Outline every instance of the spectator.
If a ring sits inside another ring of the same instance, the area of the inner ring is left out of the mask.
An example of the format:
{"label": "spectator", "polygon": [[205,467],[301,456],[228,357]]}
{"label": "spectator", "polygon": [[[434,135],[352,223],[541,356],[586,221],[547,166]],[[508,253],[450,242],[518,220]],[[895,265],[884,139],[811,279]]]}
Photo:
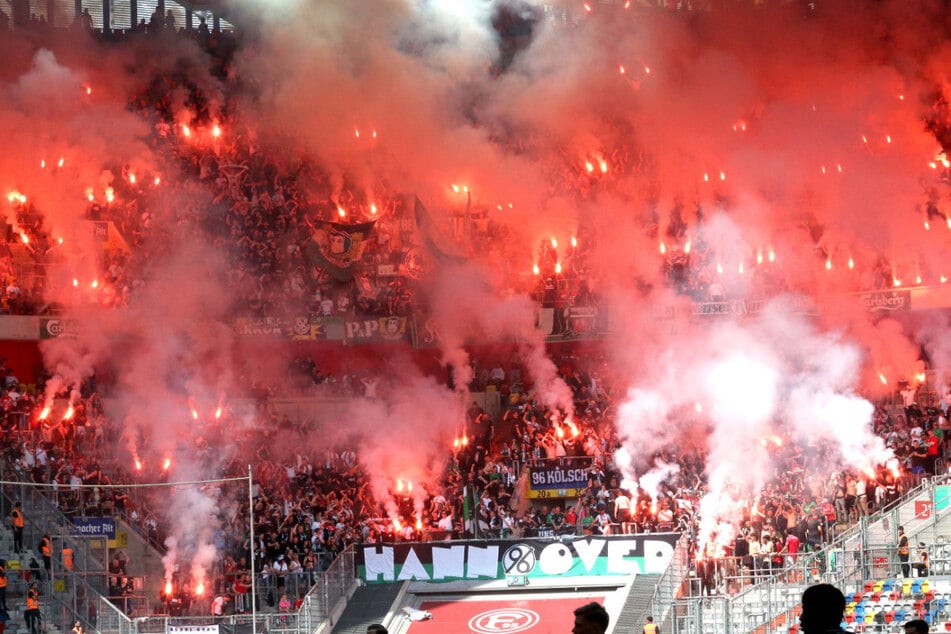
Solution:
{"label": "spectator", "polygon": [[802,611],[799,618],[803,634],[827,634],[831,632],[845,632],[841,628],[845,607],[845,598],[837,588],[828,584],[819,584],[806,588],[802,596]]}
{"label": "spectator", "polygon": [[593,602],[577,608],[574,612],[574,626],[572,630],[572,634],[602,634],[607,631],[609,623],[609,616],[604,607],[600,604]]}

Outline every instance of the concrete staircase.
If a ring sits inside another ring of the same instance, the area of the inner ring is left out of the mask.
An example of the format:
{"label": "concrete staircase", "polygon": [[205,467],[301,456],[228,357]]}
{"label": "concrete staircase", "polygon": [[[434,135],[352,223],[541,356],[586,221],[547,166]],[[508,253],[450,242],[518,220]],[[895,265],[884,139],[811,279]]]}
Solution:
{"label": "concrete staircase", "polygon": [[633,581],[621,612],[613,624],[612,632],[619,633],[640,632],[646,622],[649,608],[660,575],[637,575]]}
{"label": "concrete staircase", "polygon": [[[6,625],[6,632],[13,632],[17,634],[29,634],[25,619],[27,589],[30,581],[22,571],[29,571],[30,558],[36,558],[37,562],[42,562],[40,555],[33,551],[25,538],[24,543],[27,552],[20,554],[15,553],[13,549],[13,537],[12,530],[4,524],[0,524],[0,557],[6,564],[8,584],[6,602],[9,609],[7,612],[10,618]],[[44,617],[43,622],[43,631],[51,633],[60,631],[47,623]],[[41,614],[48,602],[41,596]]]}
{"label": "concrete staircase", "polygon": [[376,623],[384,624],[385,618],[399,596],[404,584],[396,583],[358,587],[337,623],[332,630],[332,634],[366,634],[367,626]]}

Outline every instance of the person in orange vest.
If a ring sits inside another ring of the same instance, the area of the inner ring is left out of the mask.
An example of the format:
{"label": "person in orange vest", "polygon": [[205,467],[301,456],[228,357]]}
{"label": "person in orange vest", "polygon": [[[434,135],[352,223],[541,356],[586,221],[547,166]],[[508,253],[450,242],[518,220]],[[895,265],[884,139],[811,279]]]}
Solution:
{"label": "person in orange vest", "polygon": [[74,566],[73,551],[68,545],[64,544],[62,549],[63,565],[64,569],[68,571],[72,571]]}
{"label": "person in orange vest", "polygon": [[26,609],[24,613],[26,624],[32,634],[40,634],[41,627],[40,620],[41,620],[39,602],[39,593],[37,587],[37,582],[32,582],[27,595],[26,605]]}
{"label": "person in orange vest", "polygon": [[0,560],[0,611],[7,611],[8,607],[6,601],[6,594],[8,582],[6,572],[6,560]]}
{"label": "person in orange vest", "polygon": [[14,553],[21,553],[25,552],[23,546],[23,535],[25,524],[25,517],[22,511],[22,503],[18,501],[14,503],[14,508],[11,514],[11,521],[13,530],[14,546]]}
{"label": "person in orange vest", "polygon": [[52,543],[49,534],[44,534],[40,542],[39,547],[44,564],[47,579],[51,578],[52,545]]}
{"label": "person in orange vest", "polygon": [[643,634],[660,634],[660,630],[658,626],[653,623],[653,619],[652,615],[647,617],[647,622],[643,628]]}

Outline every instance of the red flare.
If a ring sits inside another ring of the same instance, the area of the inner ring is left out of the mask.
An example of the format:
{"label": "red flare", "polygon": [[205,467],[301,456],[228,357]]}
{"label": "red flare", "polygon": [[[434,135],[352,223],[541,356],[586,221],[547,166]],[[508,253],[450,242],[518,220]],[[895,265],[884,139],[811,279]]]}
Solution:
{"label": "red flare", "polygon": [[171,459],[170,458],[166,458],[163,463],[163,470],[167,471],[170,467],[171,463]]}
{"label": "red flare", "polygon": [[393,526],[396,531],[401,531],[402,527],[400,522],[398,518],[394,518],[393,521]]}
{"label": "red flare", "polygon": [[222,135],[222,131],[219,125],[215,124],[212,129],[212,135],[214,138],[218,138]]}
{"label": "red flare", "polygon": [[134,462],[135,464],[135,468],[138,472],[142,470],[142,464],[141,462],[137,457]]}
{"label": "red flare", "polygon": [[901,474],[898,460],[895,458],[893,458],[888,461],[886,465],[889,469],[891,473],[895,478],[899,478]]}
{"label": "red flare", "polygon": [[218,406],[215,412],[215,417],[216,419],[220,419],[222,415],[222,407]]}
{"label": "red flare", "polygon": [[418,530],[422,530],[422,526],[423,527],[421,519],[417,519],[416,522],[416,529]]}
{"label": "red flare", "polygon": [[196,586],[195,589],[195,595],[197,596],[201,596],[204,594],[205,588],[204,583],[203,581],[199,581]]}
{"label": "red flare", "polygon": [[172,593],[173,588],[171,580],[167,580],[165,584],[165,595],[169,597]]}
{"label": "red flare", "polygon": [[70,404],[63,418],[63,420],[70,420],[73,416],[75,412],[74,413],[74,408],[72,404]]}
{"label": "red flare", "polygon": [[48,405],[44,406],[44,407],[39,415],[39,420],[45,420],[49,415],[51,411],[51,407]]}
{"label": "red flare", "polygon": [[193,408],[191,411],[192,418],[195,420],[198,420],[199,416],[198,410]]}

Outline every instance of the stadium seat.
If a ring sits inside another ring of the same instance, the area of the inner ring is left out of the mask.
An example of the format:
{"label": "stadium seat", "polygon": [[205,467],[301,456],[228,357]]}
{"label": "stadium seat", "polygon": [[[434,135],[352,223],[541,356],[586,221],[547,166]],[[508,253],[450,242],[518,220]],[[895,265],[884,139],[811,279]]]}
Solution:
{"label": "stadium seat", "polygon": [[864,592],[867,593],[871,593],[873,590],[875,583],[874,581],[866,581],[864,585]]}
{"label": "stadium seat", "polygon": [[944,624],[944,630],[948,632],[951,632],[951,621],[946,621]]}
{"label": "stadium seat", "polygon": [[881,592],[884,586],[884,581],[876,581],[873,585],[873,591],[877,593]]}

